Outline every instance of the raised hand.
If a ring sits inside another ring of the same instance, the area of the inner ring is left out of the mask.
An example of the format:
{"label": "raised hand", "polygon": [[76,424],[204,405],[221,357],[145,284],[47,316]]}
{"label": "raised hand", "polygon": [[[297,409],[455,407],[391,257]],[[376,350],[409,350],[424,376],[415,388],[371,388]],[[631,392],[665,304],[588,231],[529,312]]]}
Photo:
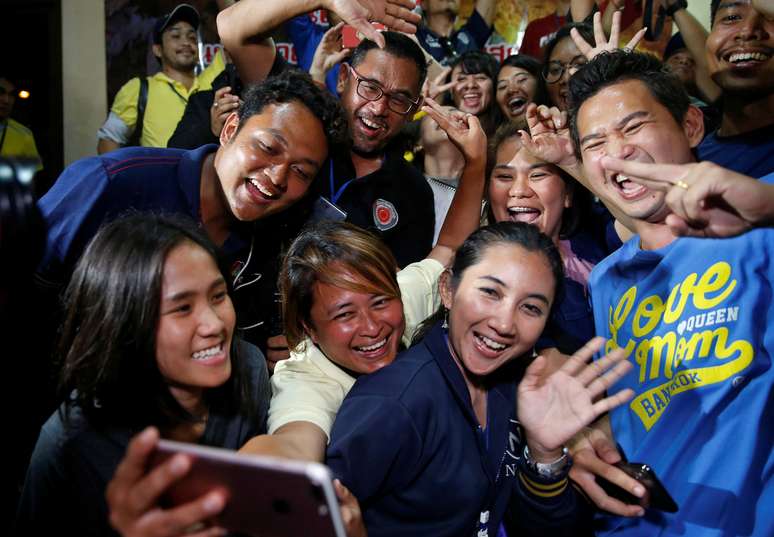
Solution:
{"label": "raised hand", "polygon": [[210,117],[211,131],[215,136],[219,138],[226,120],[231,113],[238,110],[240,103],[239,97],[231,93],[232,89],[229,85],[215,91],[213,103],[210,109]]}
{"label": "raised hand", "polygon": [[[619,48],[621,17],[621,11],[616,11],[613,15],[610,37],[609,40],[605,34],[602,22],[602,16],[600,12],[593,14],[595,43],[593,46],[586,41],[574,27],[571,31],[571,37],[582,54],[589,60],[603,52],[615,50]],[[634,50],[643,37],[647,29],[644,27],[637,32],[622,49],[628,52]]]}
{"label": "raised hand", "polygon": [[598,422],[591,427],[586,428],[576,435],[572,440],[569,447],[570,452],[573,458],[573,464],[570,471],[570,478],[583,489],[584,493],[601,509],[619,516],[635,517],[644,515],[644,509],[638,505],[627,504],[609,496],[596,481],[596,475],[633,494],[637,497],[642,497],[646,492],[643,486],[637,481],[620,469],[613,465],[622,459],[614,443],[601,429]]}
{"label": "raised hand", "polygon": [[597,337],[591,340],[568,359],[560,369],[545,379],[541,372],[546,366],[545,358],[540,356],[530,365],[518,387],[518,418],[525,430],[528,444],[532,453],[555,453],[570,439],[600,415],[628,401],[634,393],[631,389],[622,390],[611,396],[604,396],[606,390],[631,369],[631,363],[626,360],[626,351],[618,348],[599,360],[588,363],[594,353],[602,347],[605,339]]}
{"label": "raised hand", "polygon": [[445,131],[449,139],[462,153],[468,163],[484,161],[486,157],[486,150],[487,138],[477,117],[471,114],[466,114],[457,110],[450,110],[441,106],[432,99],[426,99],[422,108],[430,117],[438,123],[439,127]]}
{"label": "raised hand", "polygon": [[409,33],[416,33],[416,26],[422,18],[413,11],[415,4],[413,0],[328,0],[325,6],[338,15],[346,22],[358,30],[367,38],[375,42],[378,46],[383,48],[385,44],[384,37],[369,23],[378,22],[385,24],[389,29]]}
{"label": "raised hand", "polygon": [[421,91],[422,96],[426,99],[431,99],[436,100],[440,94],[441,95],[455,86],[455,81],[446,82],[447,78],[451,72],[452,68],[447,66],[442,69],[437,76],[432,79],[429,77],[426,78]]}
{"label": "raised hand", "polygon": [[527,107],[526,116],[529,132],[519,131],[519,135],[523,146],[534,156],[539,159],[559,166],[564,168],[576,166],[578,164],[569,130],[567,114],[555,107],[539,106],[531,102]]}
{"label": "raised hand", "polygon": [[186,456],[179,453],[152,470],[147,469],[149,459],[159,439],[158,431],[154,428],[148,428],[130,441],[124,456],[106,490],[106,497],[110,513],[110,524],[125,537],[170,537],[184,534],[188,537],[211,537],[225,535],[225,529],[205,526],[204,522],[220,512],[225,506],[225,494],[216,490],[186,504],[167,510],[158,507],[159,497],[175,482],[184,476],[190,470],[191,460]]}
{"label": "raised hand", "polygon": [[310,74],[314,80],[324,84],[328,71],[345,58],[351,54],[351,49],[342,47],[342,30],[344,26],[343,21],[337,24],[326,31],[316,49],[309,71]]}
{"label": "raised hand", "polygon": [[633,181],[654,190],[666,192],[665,202],[674,212],[666,217],[666,223],[676,235],[700,237],[726,237],[738,235],[756,226],[769,225],[774,219],[774,186],[724,168],[709,162],[694,163],[677,165],[636,162],[604,157],[601,162],[605,169],[627,175]]}

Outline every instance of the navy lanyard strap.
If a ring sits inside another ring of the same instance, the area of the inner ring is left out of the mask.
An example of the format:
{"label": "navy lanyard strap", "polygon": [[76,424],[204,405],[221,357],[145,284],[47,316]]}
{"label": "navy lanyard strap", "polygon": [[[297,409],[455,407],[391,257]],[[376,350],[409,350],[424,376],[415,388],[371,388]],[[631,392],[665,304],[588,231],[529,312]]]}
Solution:
{"label": "navy lanyard strap", "polygon": [[330,201],[335,205],[347,187],[354,179],[347,180],[336,192],[335,190],[335,186],[333,166],[333,159],[329,159],[329,177],[330,197]]}

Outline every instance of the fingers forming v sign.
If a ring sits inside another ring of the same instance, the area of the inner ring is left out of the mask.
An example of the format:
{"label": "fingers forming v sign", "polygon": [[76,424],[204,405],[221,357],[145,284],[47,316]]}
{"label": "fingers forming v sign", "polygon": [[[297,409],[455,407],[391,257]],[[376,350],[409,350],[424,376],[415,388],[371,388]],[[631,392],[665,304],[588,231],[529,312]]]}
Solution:
{"label": "fingers forming v sign", "polygon": [[427,77],[423,85],[422,92],[423,97],[433,99],[435,100],[440,95],[454,87],[455,83],[453,81],[449,82],[445,82],[452,69],[451,67],[445,67],[436,77],[432,79],[428,78]]}
{"label": "fingers forming v sign", "polygon": [[[602,15],[598,12],[594,14],[594,30],[595,42],[594,47],[586,41],[574,27],[571,31],[571,37],[582,54],[589,60],[590,60],[602,52],[615,50],[619,48],[621,17],[621,13],[617,11],[613,16],[610,38],[606,37],[602,23]],[[634,50],[641,40],[646,32],[647,28],[641,28],[622,49],[629,52]]]}
{"label": "fingers forming v sign", "polygon": [[604,338],[594,338],[569,358],[564,366],[547,378],[541,379],[541,372],[545,365],[544,357],[540,357],[531,364],[518,388],[518,417],[525,429],[530,443],[537,443],[546,452],[558,449],[583,428],[600,415],[628,401],[634,395],[631,389],[622,390],[610,396],[604,396],[606,390],[631,369],[631,363],[626,360],[626,352],[622,349],[617,349],[600,359],[588,363],[592,356],[603,346]]}

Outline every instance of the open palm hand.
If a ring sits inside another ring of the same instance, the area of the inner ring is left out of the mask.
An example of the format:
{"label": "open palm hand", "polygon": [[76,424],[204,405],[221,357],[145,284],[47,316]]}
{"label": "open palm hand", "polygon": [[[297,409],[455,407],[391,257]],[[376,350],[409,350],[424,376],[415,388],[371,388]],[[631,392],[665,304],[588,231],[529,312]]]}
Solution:
{"label": "open palm hand", "polygon": [[625,389],[611,396],[602,397],[608,389],[631,368],[631,363],[625,360],[626,355],[624,349],[617,349],[599,360],[588,363],[593,354],[601,348],[604,340],[600,338],[594,338],[571,356],[559,370],[544,378],[541,374],[546,364],[544,357],[540,357],[531,364],[518,388],[518,418],[525,430],[531,447],[534,443],[547,453],[562,447],[568,440],[600,415],[628,401],[633,394],[632,390]]}

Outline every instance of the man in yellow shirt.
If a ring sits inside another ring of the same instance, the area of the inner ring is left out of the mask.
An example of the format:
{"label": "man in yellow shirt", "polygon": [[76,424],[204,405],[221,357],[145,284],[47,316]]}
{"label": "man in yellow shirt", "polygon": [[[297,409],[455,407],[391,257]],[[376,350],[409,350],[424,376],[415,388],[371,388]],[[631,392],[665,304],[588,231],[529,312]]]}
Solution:
{"label": "man in yellow shirt", "polygon": [[43,166],[36,146],[32,131],[20,123],[10,118],[15,101],[16,87],[10,80],[0,74],[0,157],[6,157],[28,159],[37,161],[36,171],[42,170]]}
{"label": "man in yellow shirt", "polygon": [[[194,72],[198,61],[198,43],[196,30],[199,24],[198,12],[189,4],[180,4],[168,14],[160,18],[155,27],[153,51],[160,61],[162,70],[147,79],[147,96],[144,114],[139,114],[142,118],[142,130],[139,134],[139,146],[165,147],[184,112],[189,96],[202,89],[208,89],[214,76],[210,69],[206,70],[198,78]],[[99,130],[97,151],[101,154],[126,145],[137,145],[130,142],[138,124],[138,98],[141,87],[141,77],[136,77],[127,82],[117,94],[107,120]]]}

